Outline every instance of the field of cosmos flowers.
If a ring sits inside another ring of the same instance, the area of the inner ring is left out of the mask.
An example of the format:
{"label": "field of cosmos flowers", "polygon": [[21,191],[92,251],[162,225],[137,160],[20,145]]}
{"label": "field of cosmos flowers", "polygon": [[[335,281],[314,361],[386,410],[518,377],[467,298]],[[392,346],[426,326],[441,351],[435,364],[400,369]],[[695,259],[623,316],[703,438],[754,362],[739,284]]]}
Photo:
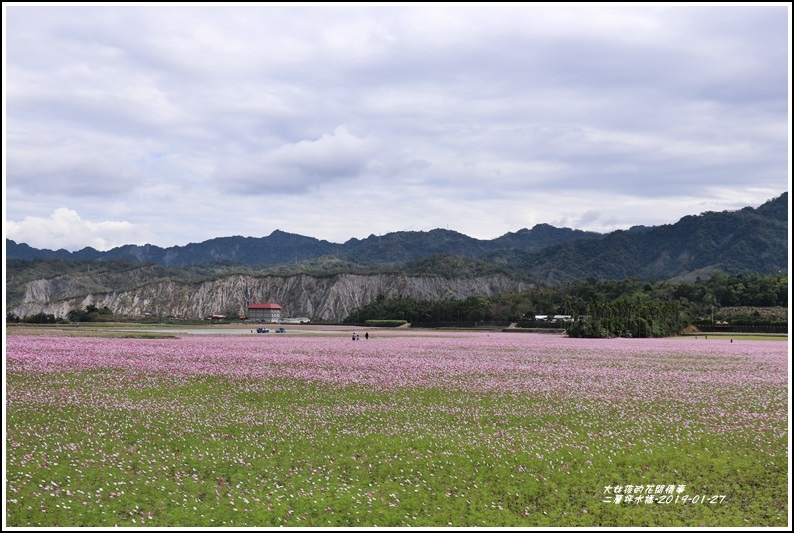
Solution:
{"label": "field of cosmos flowers", "polygon": [[461,332],[384,332],[353,342],[349,335],[183,335],[173,338],[117,338],[47,332],[31,335],[8,333],[6,340],[6,476],[5,527],[95,526],[326,526],[787,526],[789,518],[788,437],[788,342],[713,339],[572,339],[549,334]]}

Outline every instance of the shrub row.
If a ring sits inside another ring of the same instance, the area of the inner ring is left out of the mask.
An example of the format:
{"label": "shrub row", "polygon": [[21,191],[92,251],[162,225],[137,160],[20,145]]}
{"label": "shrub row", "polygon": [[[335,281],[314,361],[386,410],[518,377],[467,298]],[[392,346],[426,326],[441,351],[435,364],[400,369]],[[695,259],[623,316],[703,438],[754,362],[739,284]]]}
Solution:
{"label": "shrub row", "polygon": [[377,327],[398,327],[403,325],[408,322],[405,320],[398,320],[375,319],[371,320],[366,320],[365,323],[366,326]]}

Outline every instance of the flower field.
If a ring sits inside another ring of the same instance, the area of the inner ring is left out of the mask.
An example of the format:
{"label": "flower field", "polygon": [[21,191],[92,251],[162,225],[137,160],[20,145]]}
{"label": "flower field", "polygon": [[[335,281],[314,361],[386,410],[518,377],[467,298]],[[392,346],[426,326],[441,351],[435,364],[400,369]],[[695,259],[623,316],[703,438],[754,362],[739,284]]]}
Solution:
{"label": "flower field", "polygon": [[786,342],[677,339],[570,339],[553,335],[501,333],[432,333],[382,336],[356,341],[333,335],[233,336],[188,335],[170,339],[71,337],[56,333],[6,336],[6,464],[5,525],[9,526],[395,526],[787,526],[789,518],[788,439],[788,346]]}

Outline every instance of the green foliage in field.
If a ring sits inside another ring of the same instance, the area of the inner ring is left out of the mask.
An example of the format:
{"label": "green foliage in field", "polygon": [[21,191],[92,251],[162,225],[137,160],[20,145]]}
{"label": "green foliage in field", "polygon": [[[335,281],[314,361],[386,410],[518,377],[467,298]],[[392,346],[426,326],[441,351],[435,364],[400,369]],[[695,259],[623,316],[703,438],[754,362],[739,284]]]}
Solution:
{"label": "green foliage in field", "polygon": [[366,326],[377,327],[398,327],[406,324],[408,322],[405,320],[368,320],[364,322]]}
{"label": "green foliage in field", "polygon": [[[665,421],[661,416],[650,417],[640,439],[619,412],[602,414],[597,404],[579,406],[561,417],[549,415],[547,399],[534,396],[424,390],[375,391],[356,387],[338,388],[292,381],[253,382],[204,377],[174,386],[168,375],[134,375],[113,370],[43,377],[8,376],[15,387],[38,391],[52,401],[9,404],[6,441],[8,526],[136,526],[594,526],[778,526],[786,524],[788,492],[785,432],[738,436],[715,432],[695,418]],[[627,485],[684,486],[688,503],[614,503],[607,492]],[[682,413],[680,406],[644,404],[640,395],[627,409]]]}

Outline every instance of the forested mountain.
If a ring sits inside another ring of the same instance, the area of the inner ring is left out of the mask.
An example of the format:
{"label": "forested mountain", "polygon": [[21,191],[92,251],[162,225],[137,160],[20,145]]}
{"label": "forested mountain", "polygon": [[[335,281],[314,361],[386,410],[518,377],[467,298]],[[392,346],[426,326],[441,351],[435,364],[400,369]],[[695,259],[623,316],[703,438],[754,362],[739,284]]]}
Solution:
{"label": "forested mountain", "polygon": [[408,231],[389,233],[381,236],[371,235],[365,239],[352,239],[340,244],[276,230],[266,237],[258,238],[237,236],[212,239],[201,243],[163,248],[152,245],[127,245],[102,252],[89,247],[76,252],[41,250],[10,240],[6,241],[7,259],[60,259],[83,260],[124,260],[178,267],[217,262],[264,267],[293,264],[322,257],[329,257],[362,267],[398,266],[410,261],[438,254],[446,254],[477,259],[490,251],[509,249],[532,251],[551,245],[581,239],[599,239],[602,234],[540,224],[531,229],[523,229],[492,240],[479,240],[454,231],[437,229],[426,232]]}
{"label": "forested mountain", "polygon": [[628,276],[666,278],[713,270],[729,272],[774,272],[787,269],[788,192],[756,208],[748,207],[737,211],[711,212],[685,217],[675,224],[651,227],[640,226],[603,234],[541,224],[490,240],[475,239],[451,230],[406,231],[349,240],[340,244],[276,230],[266,237],[224,237],[193,244],[163,248],[152,245],[125,245],[102,253],[90,247],[76,252],[41,250],[10,240],[6,241],[6,259],[57,259],[103,261],[120,260],[174,267],[209,264],[261,266],[302,271],[338,269],[404,268],[407,263],[424,259],[423,270],[427,272],[433,256],[449,256],[489,263],[516,274],[552,284],[590,276],[615,279]]}
{"label": "forested mountain", "polygon": [[788,194],[784,194],[776,199],[766,203],[757,209],[747,207],[738,211],[707,212],[697,216],[686,216],[674,224],[624,231],[615,231],[598,240],[579,240],[563,244],[550,246],[533,253],[514,251],[499,251],[483,256],[483,260],[509,265],[539,281],[554,284],[592,277],[600,279],[619,279],[630,277],[645,279],[693,279],[700,275],[715,271],[730,273],[767,273],[788,272]]}
{"label": "forested mountain", "polygon": [[62,249],[55,251],[34,249],[23,243],[19,244],[11,240],[7,240],[7,259],[60,259],[109,261],[113,260],[132,261],[178,267],[215,262],[222,262],[249,265],[269,266],[309,259],[320,256],[336,253],[341,245],[277,230],[267,237],[259,238],[234,236],[211,239],[200,243],[164,248],[153,245],[124,245],[102,253],[89,247],[72,253]]}

